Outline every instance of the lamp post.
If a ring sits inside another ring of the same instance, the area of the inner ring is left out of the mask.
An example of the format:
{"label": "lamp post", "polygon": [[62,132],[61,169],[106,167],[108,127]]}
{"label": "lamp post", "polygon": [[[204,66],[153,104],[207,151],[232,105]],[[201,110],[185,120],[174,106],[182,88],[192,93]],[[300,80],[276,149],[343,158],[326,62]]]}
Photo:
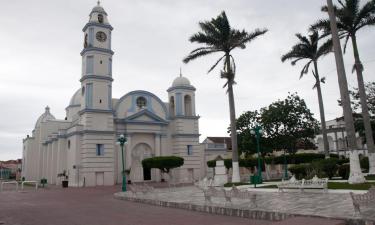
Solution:
{"label": "lamp post", "polygon": [[127,140],[123,134],[122,133],[118,139],[118,141],[117,143],[121,146],[122,156],[122,191],[125,192],[126,192],[126,179],[125,168],[124,151],[124,145],[126,144]]}
{"label": "lamp post", "polygon": [[260,184],[262,183],[261,169],[260,152],[260,146],[259,139],[260,141],[260,136],[262,133],[263,132],[260,126],[258,125],[256,125],[251,131],[252,134],[255,134],[256,138],[256,145],[258,160],[258,179],[255,178],[254,181],[255,188],[257,183]]}

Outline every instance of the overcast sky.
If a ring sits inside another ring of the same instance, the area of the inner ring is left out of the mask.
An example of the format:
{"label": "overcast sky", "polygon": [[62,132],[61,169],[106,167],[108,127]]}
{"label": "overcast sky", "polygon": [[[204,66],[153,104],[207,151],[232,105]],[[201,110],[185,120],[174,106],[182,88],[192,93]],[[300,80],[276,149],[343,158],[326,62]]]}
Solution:
{"label": "overcast sky", "polygon": [[[133,90],[147,90],[159,96],[163,101],[167,101],[167,89],[178,74],[181,66],[183,75],[187,77],[196,88],[196,111],[201,116],[200,123],[201,142],[206,136],[225,136],[229,121],[229,113],[227,97],[222,87],[225,82],[219,78],[217,70],[207,75],[207,71],[220,55],[198,59],[186,65],[182,63],[182,58],[196,46],[188,42],[189,36],[198,30],[198,22],[217,16],[222,10],[226,11],[232,27],[251,31],[256,28],[269,28],[268,33],[249,44],[245,50],[238,50],[233,53],[237,63],[235,94],[237,116],[245,111],[258,109],[267,105],[276,100],[285,98],[289,92],[298,92],[318,119],[319,115],[316,90],[312,89],[314,81],[310,73],[299,81],[299,74],[302,64],[293,67],[288,63],[282,63],[279,58],[296,43],[295,33],[306,34],[307,26],[326,15],[319,8],[327,1],[323,0],[155,0],[116,0],[103,0],[101,4],[108,14],[110,23],[114,28],[112,35],[112,47],[115,53],[113,60],[113,97],[118,98]],[[46,105],[50,106],[52,114],[62,120],[65,116],[65,108],[74,92],[80,87],[81,61],[80,52],[83,46],[83,37],[82,28],[87,22],[90,11],[97,3],[93,0],[17,0],[9,1],[1,0],[0,28],[0,160],[22,158],[22,139],[33,130],[36,120],[44,111]],[[337,104],[339,92],[333,55],[329,55],[319,62],[320,75],[327,77],[323,90],[326,118],[331,119],[342,115],[342,110]],[[374,81],[375,75],[375,31],[374,27],[365,29],[358,34],[358,40],[360,55],[365,66],[364,81]],[[350,44],[345,59],[349,88],[357,87],[355,75],[350,73],[353,62]]]}

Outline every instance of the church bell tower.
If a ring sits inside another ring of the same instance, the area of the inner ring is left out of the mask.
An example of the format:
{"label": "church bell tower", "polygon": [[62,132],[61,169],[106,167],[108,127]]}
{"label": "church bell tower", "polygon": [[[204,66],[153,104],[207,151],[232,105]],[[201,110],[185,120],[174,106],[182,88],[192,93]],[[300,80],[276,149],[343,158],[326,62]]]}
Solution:
{"label": "church bell tower", "polygon": [[112,57],[114,53],[111,49],[111,32],[114,28],[108,23],[107,14],[98,1],[98,5],[93,8],[89,16],[89,22],[83,27],[84,37],[83,51],[81,51],[82,61],[82,75],[81,79],[82,89],[82,95],[81,110],[87,110],[93,109],[102,110],[112,110],[111,98],[112,99],[111,93],[112,81]]}
{"label": "church bell tower", "polygon": [[80,179],[79,183],[82,187],[83,182],[87,186],[114,185],[114,155],[116,135],[114,129],[114,118],[112,106],[112,57],[114,53],[111,49],[111,33],[113,28],[108,21],[107,14],[99,2],[98,2],[89,15],[89,21],[83,28],[84,35],[83,48],[81,52],[82,60],[81,93],[82,94],[80,116],[80,123],[82,126],[82,135],[80,153],[81,160],[79,174]]}

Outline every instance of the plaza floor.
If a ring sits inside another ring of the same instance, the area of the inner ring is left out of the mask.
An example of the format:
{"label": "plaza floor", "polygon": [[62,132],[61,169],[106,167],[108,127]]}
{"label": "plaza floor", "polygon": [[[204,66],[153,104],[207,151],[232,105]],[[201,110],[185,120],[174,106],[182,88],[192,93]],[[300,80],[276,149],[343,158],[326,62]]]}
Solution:
{"label": "plaza floor", "polygon": [[[36,191],[32,188],[27,188],[23,191],[16,192],[10,189],[0,193],[0,224],[9,225],[192,225],[196,224],[203,225],[209,224],[222,225],[230,225],[234,224],[243,225],[298,225],[302,224],[307,225],[342,225],[344,221],[305,217],[298,217],[276,222],[264,220],[258,220],[229,216],[224,216],[173,208],[162,207],[128,201],[122,201],[114,198],[112,195],[120,190],[119,186],[111,187],[83,188],[70,188],[64,189],[55,187],[51,187],[47,189],[39,189]],[[171,192],[171,196],[175,196],[178,192]],[[190,188],[184,187],[180,191]]]}
{"label": "plaza floor", "polygon": [[[375,220],[375,206],[360,207],[362,211],[361,215],[355,215],[351,198],[349,192],[332,192],[324,193],[322,190],[298,192],[300,191],[276,192],[273,190],[262,189],[252,190],[256,195],[256,205],[250,204],[248,200],[238,199],[234,199],[231,204],[225,203],[224,198],[213,198],[212,203],[205,202],[203,192],[194,186],[189,187],[173,188],[172,191],[168,190],[156,189],[155,193],[135,196],[131,193],[116,193],[115,196],[122,199],[133,201],[165,206],[169,206],[183,208],[198,211],[229,215],[235,214],[242,216],[253,218],[263,218],[273,220],[281,219],[297,216],[308,216],[318,218],[325,218],[345,220],[348,224],[354,224],[359,222],[363,223],[368,220],[371,225]],[[234,211],[228,209],[236,209]]]}

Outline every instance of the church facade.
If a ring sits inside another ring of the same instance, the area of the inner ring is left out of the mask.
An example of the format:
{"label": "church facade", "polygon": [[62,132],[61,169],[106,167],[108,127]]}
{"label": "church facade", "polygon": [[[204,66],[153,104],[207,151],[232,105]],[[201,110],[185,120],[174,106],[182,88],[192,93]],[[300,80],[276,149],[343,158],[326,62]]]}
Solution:
{"label": "church facade", "polygon": [[108,21],[107,14],[99,3],[91,10],[89,22],[83,27],[84,39],[84,47],[81,52],[82,60],[82,72],[80,80],[80,88],[75,92],[66,108],[66,118],[62,120],[56,119],[47,107],[36,123],[34,130],[23,141],[23,156],[22,175],[25,179],[38,181],[45,177],[49,184],[60,184],[62,179],[56,176],[65,171],[68,176],[69,186],[88,186],[111,185],[122,182],[121,172],[122,168],[121,147],[116,144],[118,137],[123,133],[127,139],[124,156],[126,170],[130,170],[130,180],[136,182],[148,180],[159,181],[162,177],[158,170],[142,168],[142,160],[150,157],[176,155],[184,158],[184,165],[180,168],[174,169],[171,177],[177,182],[190,182],[198,179],[202,176],[203,154],[199,144],[199,126],[195,108],[195,89],[186,77],[178,76],[167,90],[168,98],[167,102],[162,101],[159,97],[147,91],[141,90],[132,91],[119,98],[112,98],[112,62],[114,53],[111,48],[111,37],[113,28]]}

